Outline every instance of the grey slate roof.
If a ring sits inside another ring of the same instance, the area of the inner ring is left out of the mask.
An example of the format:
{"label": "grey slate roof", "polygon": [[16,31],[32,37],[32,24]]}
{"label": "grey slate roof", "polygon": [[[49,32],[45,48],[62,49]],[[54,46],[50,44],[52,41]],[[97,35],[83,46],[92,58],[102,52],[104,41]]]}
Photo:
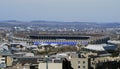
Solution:
{"label": "grey slate roof", "polygon": [[5,68],[6,66],[6,64],[0,64],[0,68]]}
{"label": "grey slate roof", "polygon": [[0,55],[7,56],[12,56],[12,53],[10,51],[6,50],[0,50]]}

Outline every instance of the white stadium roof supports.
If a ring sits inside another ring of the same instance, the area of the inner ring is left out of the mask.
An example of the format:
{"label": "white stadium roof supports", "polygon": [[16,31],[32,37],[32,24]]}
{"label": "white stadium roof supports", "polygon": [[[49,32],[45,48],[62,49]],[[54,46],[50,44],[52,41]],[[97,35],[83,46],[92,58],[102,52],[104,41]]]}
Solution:
{"label": "white stadium roof supports", "polygon": [[120,44],[120,40],[109,40],[108,43],[116,44]]}
{"label": "white stadium roof supports", "polygon": [[102,44],[92,44],[94,45],[91,44],[89,45],[88,45],[84,48],[86,49],[98,51],[113,50],[115,50],[117,47],[114,45]]}

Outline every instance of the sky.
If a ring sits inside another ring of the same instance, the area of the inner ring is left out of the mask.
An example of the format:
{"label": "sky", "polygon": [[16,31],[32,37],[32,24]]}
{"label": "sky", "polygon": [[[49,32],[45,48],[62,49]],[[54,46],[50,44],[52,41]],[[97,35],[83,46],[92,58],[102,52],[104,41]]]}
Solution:
{"label": "sky", "polygon": [[120,0],[0,0],[0,20],[17,20],[24,21],[39,20],[56,21],[73,21],[90,22],[120,22]]}

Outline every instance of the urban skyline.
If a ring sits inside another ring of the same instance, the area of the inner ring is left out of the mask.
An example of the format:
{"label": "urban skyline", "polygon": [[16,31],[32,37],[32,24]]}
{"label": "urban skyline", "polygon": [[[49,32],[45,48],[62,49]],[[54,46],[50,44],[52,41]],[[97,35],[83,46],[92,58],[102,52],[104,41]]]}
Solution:
{"label": "urban skyline", "polygon": [[0,0],[0,69],[120,69],[120,13],[119,15],[120,9],[120,1],[118,0]]}

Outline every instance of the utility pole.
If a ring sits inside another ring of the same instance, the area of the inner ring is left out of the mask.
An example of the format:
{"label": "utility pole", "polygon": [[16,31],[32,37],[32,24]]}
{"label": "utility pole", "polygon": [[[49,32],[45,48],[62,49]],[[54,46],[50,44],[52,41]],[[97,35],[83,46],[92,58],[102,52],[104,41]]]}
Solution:
{"label": "utility pole", "polygon": [[48,56],[44,56],[46,57],[46,69],[48,69]]}
{"label": "utility pole", "polygon": [[45,45],[46,57],[45,55],[46,61],[46,69],[48,69],[48,56],[49,58],[48,53],[48,48],[46,48],[50,45]]}

